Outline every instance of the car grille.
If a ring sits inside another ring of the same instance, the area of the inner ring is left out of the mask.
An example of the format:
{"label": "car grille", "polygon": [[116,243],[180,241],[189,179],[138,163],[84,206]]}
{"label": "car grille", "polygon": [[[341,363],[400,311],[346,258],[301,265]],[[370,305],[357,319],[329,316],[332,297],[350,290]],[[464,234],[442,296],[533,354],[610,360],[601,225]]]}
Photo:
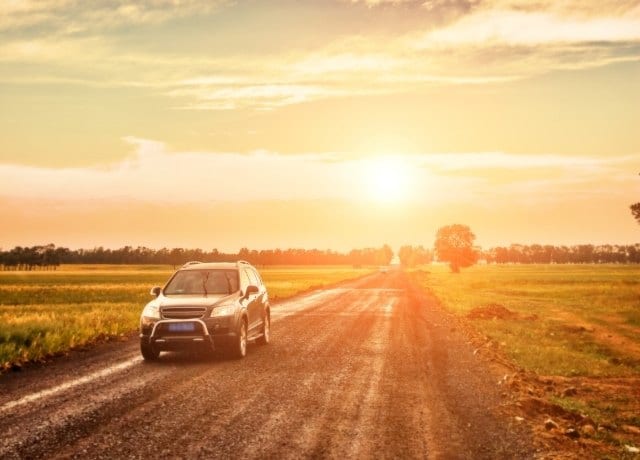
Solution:
{"label": "car grille", "polygon": [[166,307],[161,309],[163,319],[198,319],[203,318],[206,312],[206,307]]}

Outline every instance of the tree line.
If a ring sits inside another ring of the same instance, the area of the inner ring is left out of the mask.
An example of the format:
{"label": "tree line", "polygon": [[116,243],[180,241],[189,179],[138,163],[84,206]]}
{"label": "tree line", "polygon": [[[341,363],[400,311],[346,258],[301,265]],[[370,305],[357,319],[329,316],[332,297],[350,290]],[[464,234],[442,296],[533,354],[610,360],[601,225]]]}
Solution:
{"label": "tree line", "polygon": [[[245,260],[255,265],[350,265],[355,266],[388,265],[394,256],[393,250],[387,245],[377,248],[354,249],[343,253],[329,250],[307,249],[285,249],[255,250],[243,248],[236,253],[224,253],[217,250],[205,251],[201,249],[168,248],[156,249],[126,246],[118,249],[99,248],[74,250],[49,244],[29,247],[18,246],[8,251],[0,251],[0,269],[5,270],[54,270],[61,264],[150,264],[179,266],[190,260],[227,262]],[[430,263],[434,260],[447,261],[463,267],[480,260],[492,264],[604,264],[608,263],[623,264],[640,264],[640,244],[630,245],[584,245],[562,246],[531,244],[527,245],[515,244],[483,250],[467,242],[462,252],[454,257],[448,254],[451,250],[441,246],[435,250],[419,246],[404,245],[399,249],[398,256],[401,265],[408,267]],[[441,235],[437,241],[443,240]],[[449,247],[454,243],[448,242]]]}
{"label": "tree line", "polygon": [[408,267],[430,263],[434,260],[449,262],[454,262],[454,272],[456,264],[460,267],[471,265],[479,260],[491,264],[635,264],[640,263],[640,244],[628,245],[594,245],[590,244],[566,246],[560,246],[533,244],[529,245],[515,244],[509,246],[489,248],[487,251],[469,244],[460,255],[453,257],[450,253],[451,249],[440,246],[440,250],[430,250],[420,246],[402,246],[398,254],[401,265]]}
{"label": "tree line", "polygon": [[479,258],[484,259],[489,263],[550,264],[604,264],[611,263],[624,264],[629,263],[633,264],[640,263],[640,244],[628,245],[595,245],[589,244],[566,246],[541,245],[537,244],[527,245],[514,244],[507,247],[498,247],[485,251],[480,251]]}
{"label": "tree line", "polygon": [[308,249],[297,249],[251,250],[243,247],[238,253],[224,253],[217,250],[205,251],[201,249],[169,248],[156,249],[126,246],[118,249],[99,248],[73,250],[63,247],[57,247],[53,244],[39,246],[25,247],[17,246],[7,251],[0,251],[0,266],[4,270],[54,270],[61,264],[150,264],[178,266],[193,260],[204,261],[229,262],[239,260],[245,260],[255,265],[351,265],[355,266],[372,265],[388,265],[393,257],[393,252],[388,245],[377,248],[354,249],[346,253],[328,250]]}

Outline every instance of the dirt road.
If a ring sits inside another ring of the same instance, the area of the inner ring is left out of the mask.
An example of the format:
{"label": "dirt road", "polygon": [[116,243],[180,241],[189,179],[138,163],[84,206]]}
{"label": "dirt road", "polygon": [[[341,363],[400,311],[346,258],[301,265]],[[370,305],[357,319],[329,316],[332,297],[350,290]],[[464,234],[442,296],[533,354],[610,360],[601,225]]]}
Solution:
{"label": "dirt road", "polygon": [[0,457],[5,458],[211,458],[215,457],[270,458],[534,458],[534,449],[525,429],[498,411],[502,401],[496,381],[446,314],[411,286],[402,272],[389,272],[285,301],[273,307],[273,342],[267,346],[250,346],[247,358],[242,361],[164,354],[159,363],[145,364],[139,356],[136,340],[107,344],[48,364],[0,377]]}

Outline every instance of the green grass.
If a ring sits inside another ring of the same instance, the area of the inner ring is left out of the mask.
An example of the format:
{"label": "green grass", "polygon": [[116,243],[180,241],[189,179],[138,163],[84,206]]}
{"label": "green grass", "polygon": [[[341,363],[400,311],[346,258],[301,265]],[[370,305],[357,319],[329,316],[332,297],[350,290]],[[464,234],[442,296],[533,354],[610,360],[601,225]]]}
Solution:
{"label": "green grass", "polygon": [[[149,292],[151,287],[164,284],[173,271],[171,266],[115,266],[83,265],[79,266],[62,266],[58,271],[38,272],[0,272],[0,368],[7,368],[14,364],[32,361],[89,344],[101,339],[121,336],[137,329],[141,309],[151,298]],[[259,270],[267,287],[272,300],[287,298],[310,289],[318,288],[361,276],[372,270],[340,267],[270,267]]]}
{"label": "green grass", "polygon": [[479,330],[499,343],[507,354],[520,366],[543,375],[580,376],[628,376],[640,374],[640,330],[638,322],[640,313],[640,267],[613,265],[490,265],[472,267],[457,275],[451,274],[445,266],[425,266],[428,273],[419,270],[410,274],[422,285],[432,290],[447,308],[456,314],[465,315],[477,308],[492,304],[499,304],[520,315],[516,319],[475,319],[471,320]]}

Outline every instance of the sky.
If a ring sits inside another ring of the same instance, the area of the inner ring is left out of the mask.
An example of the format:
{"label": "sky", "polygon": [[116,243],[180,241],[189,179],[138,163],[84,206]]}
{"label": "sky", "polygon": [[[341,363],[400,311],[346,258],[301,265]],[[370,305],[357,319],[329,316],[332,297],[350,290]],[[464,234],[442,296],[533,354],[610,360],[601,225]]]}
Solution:
{"label": "sky", "polygon": [[483,248],[514,243],[570,244],[637,243],[640,231],[628,208],[640,197],[640,1],[400,0],[94,0],[1,0],[0,13],[0,248],[50,243],[75,248],[136,246],[220,249],[296,247],[345,250],[369,246],[414,244],[431,247],[438,227],[455,223],[469,225]]}

